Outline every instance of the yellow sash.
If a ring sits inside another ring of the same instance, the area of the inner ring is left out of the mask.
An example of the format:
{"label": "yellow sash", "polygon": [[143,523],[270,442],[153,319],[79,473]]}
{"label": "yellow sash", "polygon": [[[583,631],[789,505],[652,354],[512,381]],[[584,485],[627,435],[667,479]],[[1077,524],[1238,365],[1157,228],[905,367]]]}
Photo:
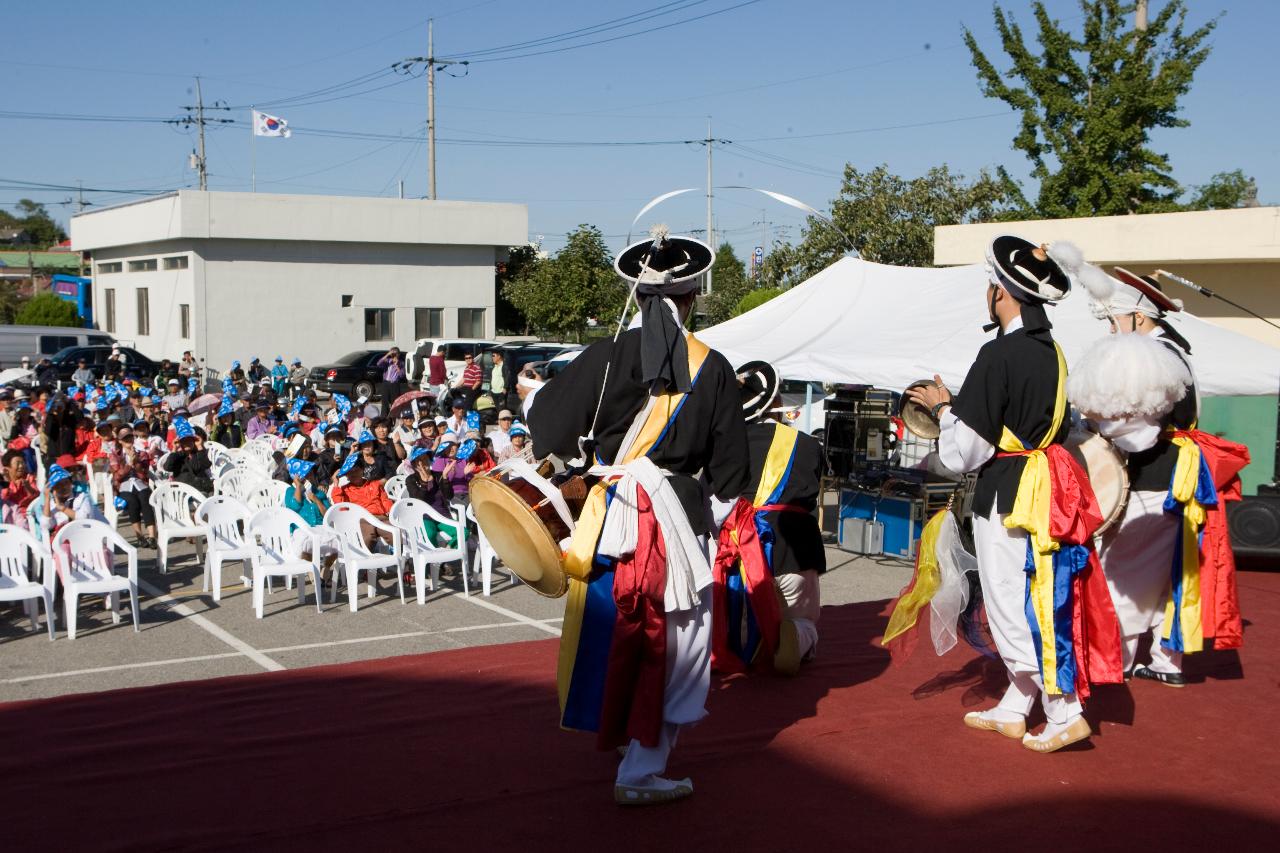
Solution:
{"label": "yellow sash", "polygon": [[1200,587],[1199,533],[1207,519],[1207,511],[1195,498],[1201,470],[1201,450],[1194,440],[1186,436],[1174,436],[1171,440],[1179,449],[1171,486],[1171,493],[1174,499],[1183,505],[1181,535],[1181,606],[1176,606],[1173,594],[1168,597],[1162,635],[1164,639],[1170,639],[1174,618],[1179,620],[1184,654],[1203,651],[1203,632]]}
{"label": "yellow sash", "polygon": [[795,429],[776,423],[773,437],[763,467],[760,481],[752,505],[758,507],[765,505],[787,472],[798,438],[798,433]]}
{"label": "yellow sash", "polygon": [[[569,578],[565,617],[563,622],[558,669],[559,698],[562,712],[565,706],[580,637],[581,623],[586,600],[587,584],[595,558],[595,550],[606,517],[608,480],[602,478],[590,489],[563,562],[565,571]],[[679,392],[666,391],[657,397],[633,446],[613,464],[621,465],[645,456],[652,450],[674,419],[686,395]],[[691,334],[687,334],[689,377],[694,382],[710,352],[710,348]]]}
{"label": "yellow sash", "polygon": [[1026,464],[1020,479],[1013,509],[1003,523],[1008,528],[1025,529],[1030,537],[1035,567],[1029,592],[1042,640],[1040,649],[1043,679],[1047,693],[1057,694],[1062,692],[1057,688],[1053,614],[1053,577],[1052,554],[1060,546],[1051,536],[1050,521],[1052,498],[1052,482],[1048,458],[1044,452],[1060,429],[1066,413],[1066,385],[1067,365],[1062,351],[1055,341],[1058,371],[1054,411],[1050,428],[1034,448],[1027,447],[1005,426],[998,447],[1005,452],[1026,452]]}

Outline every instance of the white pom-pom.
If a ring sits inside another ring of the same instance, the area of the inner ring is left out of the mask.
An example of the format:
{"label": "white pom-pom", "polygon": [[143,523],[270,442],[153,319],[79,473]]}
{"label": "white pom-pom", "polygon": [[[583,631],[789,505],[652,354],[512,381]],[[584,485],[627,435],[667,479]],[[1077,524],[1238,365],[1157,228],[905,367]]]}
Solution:
{"label": "white pom-pom", "polygon": [[1083,252],[1076,244],[1066,241],[1057,241],[1048,245],[1046,249],[1048,256],[1064,270],[1069,275],[1076,275],[1085,262]]}
{"label": "white pom-pom", "polygon": [[1113,334],[1096,341],[1081,360],[1071,368],[1067,382],[1067,395],[1073,406],[1087,417],[1095,419],[1110,419],[1140,417],[1160,417],[1170,412],[1175,404],[1183,398],[1192,379],[1185,363],[1166,346],[1143,334]]}
{"label": "white pom-pom", "polygon": [[655,241],[664,241],[668,238],[670,231],[669,226],[662,223],[651,226],[649,233],[651,238]]}
{"label": "white pom-pom", "polygon": [[1075,278],[1087,291],[1095,302],[1105,306],[1109,304],[1115,292],[1115,281],[1101,269],[1088,263],[1083,263],[1075,272]]}

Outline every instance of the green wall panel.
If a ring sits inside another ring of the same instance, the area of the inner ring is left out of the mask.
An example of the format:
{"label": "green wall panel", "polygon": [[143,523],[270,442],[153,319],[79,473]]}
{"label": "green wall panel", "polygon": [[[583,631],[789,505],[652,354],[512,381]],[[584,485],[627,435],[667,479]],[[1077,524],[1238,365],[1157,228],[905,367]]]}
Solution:
{"label": "green wall panel", "polygon": [[1202,398],[1200,428],[1204,431],[1220,435],[1248,446],[1252,461],[1241,474],[1245,494],[1255,494],[1258,485],[1271,482],[1274,476],[1277,411],[1277,400],[1275,396],[1262,397],[1227,396]]}

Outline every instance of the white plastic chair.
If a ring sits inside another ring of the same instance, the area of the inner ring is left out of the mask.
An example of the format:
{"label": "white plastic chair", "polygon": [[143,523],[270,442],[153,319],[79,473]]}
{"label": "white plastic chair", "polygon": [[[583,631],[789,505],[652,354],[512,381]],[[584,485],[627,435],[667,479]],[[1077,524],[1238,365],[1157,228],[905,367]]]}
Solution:
{"label": "white plastic chair", "polygon": [[249,486],[244,493],[243,503],[252,510],[256,511],[274,506],[284,506],[287,492],[291,488],[290,484],[274,480],[268,480]]}
{"label": "white plastic chair", "polygon": [[39,510],[41,498],[36,498],[28,507],[26,514],[28,531],[33,535],[44,550],[49,553],[51,546],[48,531],[44,529],[40,522],[40,515]]}
{"label": "white plastic chair", "polygon": [[240,459],[251,459],[257,462],[260,468],[267,469],[272,463],[272,459],[275,449],[274,445],[271,440],[260,436],[245,444],[241,449]]}
{"label": "white plastic chair", "polygon": [[[0,601],[23,601],[25,610],[31,621],[31,629],[34,634],[38,629],[38,610],[35,602],[43,599],[49,636],[52,641],[55,635],[54,590],[55,573],[48,564],[51,556],[29,532],[13,525],[0,525]],[[32,580],[27,571],[28,565],[40,565],[43,582]]]}
{"label": "white plastic chair", "polygon": [[[390,568],[395,572],[401,600],[404,604],[403,560],[399,528],[380,521],[362,507],[351,503],[336,503],[326,511],[323,521],[324,527],[333,532],[339,547],[339,559],[344,570],[351,611],[356,613],[357,607],[359,572],[367,572],[367,596],[373,598],[377,571]],[[367,524],[377,530],[389,533],[393,537],[391,554],[374,553],[366,547],[361,524]],[[334,581],[331,602],[336,601],[338,584]]]}
{"label": "white plastic chair", "polygon": [[108,523],[112,528],[117,528],[119,524],[119,510],[115,504],[116,494],[113,487],[111,475],[105,472],[93,475],[99,479],[98,495],[95,499]]}
{"label": "white plastic chair", "polygon": [[247,533],[248,540],[257,546],[256,552],[251,558],[254,608],[257,618],[262,619],[266,584],[269,577],[298,578],[298,603],[305,603],[305,584],[301,579],[309,574],[313,580],[317,613],[321,612],[321,581],[319,565],[319,548],[313,539],[312,556],[310,560],[304,559],[298,551],[293,531],[298,529],[309,530],[306,522],[296,513],[284,507],[272,507],[258,512],[250,518]]}
{"label": "white plastic chair", "polygon": [[156,514],[156,535],[161,573],[168,573],[168,546],[171,539],[185,539],[194,540],[197,558],[202,559],[202,543],[208,536],[208,527],[195,521],[194,512],[206,497],[189,484],[174,481],[169,481],[156,484],[149,500]]}
{"label": "white plastic chair", "polygon": [[238,468],[219,477],[214,482],[214,495],[225,495],[245,502],[248,495],[253,488],[268,481],[268,477],[255,469]]}
{"label": "white plastic chair", "polygon": [[387,479],[384,483],[384,491],[388,498],[394,502],[398,500],[403,496],[406,489],[406,475],[400,475],[398,474]]}
{"label": "white plastic chair", "polygon": [[[119,595],[123,590],[129,593],[135,633],[139,630],[139,615],[137,585],[138,571],[137,551],[118,532],[98,520],[69,521],[53,539],[53,551],[58,578],[63,584],[68,637],[74,641],[76,635],[78,598],[82,595],[108,595],[114,623],[119,624]],[[114,552],[117,548],[127,555],[127,576],[116,575],[114,569]]]}
{"label": "white plastic chair", "polygon": [[[474,525],[477,532],[478,546],[473,561],[472,570],[481,577],[482,592],[485,597],[489,597],[491,593],[492,573],[499,560],[497,555],[475,516],[472,508],[468,505],[466,512],[466,518]],[[518,576],[508,569],[505,573],[512,586],[520,582]]]}
{"label": "white plastic chair", "polygon": [[[389,519],[402,534],[405,556],[412,561],[418,603],[422,606],[425,602],[426,585],[424,581],[425,567],[429,565],[431,590],[435,592],[439,579],[439,569],[441,564],[457,560],[461,562],[465,593],[469,594],[466,561],[466,527],[461,517],[451,520],[444,518],[425,502],[410,498],[403,498],[394,504],[389,514]],[[425,518],[430,518],[440,526],[453,528],[456,536],[454,548],[442,547],[428,539],[423,523]]]}
{"label": "white plastic chair", "polygon": [[205,499],[196,510],[196,519],[208,528],[209,532],[206,542],[205,565],[202,587],[202,591],[209,591],[212,581],[212,597],[215,602],[220,601],[222,582],[222,562],[229,560],[240,560],[246,566],[242,578],[252,575],[251,560],[258,550],[254,542],[246,541],[241,525],[247,523],[253,515],[252,511],[242,503],[228,496],[220,495]]}

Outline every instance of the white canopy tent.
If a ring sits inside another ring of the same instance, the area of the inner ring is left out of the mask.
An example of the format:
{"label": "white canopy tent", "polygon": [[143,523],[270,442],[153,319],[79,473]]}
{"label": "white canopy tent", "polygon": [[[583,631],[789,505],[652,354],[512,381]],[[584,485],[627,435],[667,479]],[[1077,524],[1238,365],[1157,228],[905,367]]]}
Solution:
{"label": "white canopy tent", "polygon": [[[785,378],[871,385],[899,391],[914,381],[940,374],[951,389],[958,389],[979,348],[994,334],[981,331],[988,320],[983,300],[987,276],[980,265],[936,269],[897,267],[844,258],[796,287],[745,314],[698,333],[700,339],[724,353],[735,366],[756,358],[772,363]],[[1280,350],[1185,313],[1171,316],[1171,323],[1193,344],[1192,360],[1202,396],[1275,395],[1280,384]],[[1048,309],[1055,339],[1062,345],[1069,365],[1076,363],[1094,340],[1108,333],[1107,323],[1093,318],[1084,290],[1075,288],[1065,301]]]}

